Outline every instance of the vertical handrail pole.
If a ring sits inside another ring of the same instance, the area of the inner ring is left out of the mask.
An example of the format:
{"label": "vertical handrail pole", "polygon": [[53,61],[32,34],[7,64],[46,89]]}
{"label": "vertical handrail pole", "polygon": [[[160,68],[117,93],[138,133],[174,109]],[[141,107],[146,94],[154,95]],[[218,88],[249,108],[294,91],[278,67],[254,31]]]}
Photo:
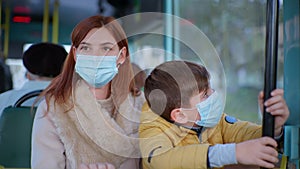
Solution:
{"label": "vertical handrail pole", "polygon": [[59,1],[57,0],[55,0],[54,5],[53,15],[52,30],[52,42],[56,44],[58,43],[59,33]]}
{"label": "vertical handrail pole", "polygon": [[4,23],[5,21],[4,28],[4,44],[3,53],[5,58],[9,57],[8,56],[9,50],[9,40],[10,24],[10,6],[6,6],[5,11],[5,19]]}
{"label": "vertical handrail pole", "polygon": [[[265,62],[265,72],[264,93],[264,101],[268,100],[271,96],[271,92],[276,88],[277,68],[277,64],[278,36],[278,20],[279,4],[278,0],[267,0],[267,14],[266,23],[267,21],[266,30],[266,41]],[[274,117],[268,112],[266,112],[266,108],[264,105],[263,115],[263,119],[262,126],[263,124],[262,135],[264,136],[268,136],[274,138]]]}
{"label": "vertical handrail pole", "polygon": [[44,0],[44,9],[43,18],[43,22],[42,41],[44,42],[48,42],[48,38],[49,24],[49,0]]}

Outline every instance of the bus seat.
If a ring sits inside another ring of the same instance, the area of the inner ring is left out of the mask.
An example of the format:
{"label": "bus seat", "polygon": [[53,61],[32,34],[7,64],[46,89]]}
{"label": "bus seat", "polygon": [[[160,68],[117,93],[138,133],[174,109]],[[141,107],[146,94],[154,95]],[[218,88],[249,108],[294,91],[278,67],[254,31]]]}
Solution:
{"label": "bus seat", "polygon": [[21,106],[23,102],[30,98],[38,96],[43,90],[37,90],[26,94],[19,99],[13,106],[6,107],[3,111],[2,115],[0,118],[0,164],[6,168],[30,168],[31,150],[31,134],[34,115],[37,107],[29,107]]}

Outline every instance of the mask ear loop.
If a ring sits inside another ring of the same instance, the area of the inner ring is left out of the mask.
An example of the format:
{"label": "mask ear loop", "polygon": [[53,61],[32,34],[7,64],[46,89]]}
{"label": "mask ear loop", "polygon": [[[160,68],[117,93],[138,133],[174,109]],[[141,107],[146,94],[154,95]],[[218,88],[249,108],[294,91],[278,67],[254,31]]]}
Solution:
{"label": "mask ear loop", "polygon": [[[185,111],[193,111],[197,109],[196,107],[194,108],[181,108],[182,113]],[[196,123],[196,121],[199,121],[195,119],[193,120],[188,119],[187,121],[189,122]],[[198,109],[197,112],[198,114]]]}
{"label": "mask ear loop", "polygon": [[117,66],[118,70],[121,65],[121,63],[118,63]]}
{"label": "mask ear loop", "polygon": [[[118,60],[122,52],[125,47],[123,47],[119,52],[116,60]],[[118,69],[122,64],[123,63],[118,63],[117,66]]]}

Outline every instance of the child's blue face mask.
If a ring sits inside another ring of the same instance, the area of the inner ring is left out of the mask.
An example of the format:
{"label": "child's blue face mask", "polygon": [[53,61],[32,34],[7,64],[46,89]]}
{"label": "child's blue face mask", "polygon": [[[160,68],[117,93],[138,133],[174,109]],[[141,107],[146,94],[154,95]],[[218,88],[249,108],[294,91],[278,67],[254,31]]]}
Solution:
{"label": "child's blue face mask", "polygon": [[118,55],[118,56],[101,56],[83,55],[77,54],[76,62],[75,66],[75,70],[87,83],[96,88],[99,88],[107,84],[115,77],[118,72],[117,62],[116,64],[117,59],[121,52],[121,50]]}
{"label": "child's blue face mask", "polygon": [[200,126],[207,127],[213,127],[218,124],[219,121],[222,115],[222,107],[223,107],[221,99],[216,91],[214,91],[207,99],[201,102],[196,105],[197,110],[201,118],[201,120],[196,120],[195,123]]}

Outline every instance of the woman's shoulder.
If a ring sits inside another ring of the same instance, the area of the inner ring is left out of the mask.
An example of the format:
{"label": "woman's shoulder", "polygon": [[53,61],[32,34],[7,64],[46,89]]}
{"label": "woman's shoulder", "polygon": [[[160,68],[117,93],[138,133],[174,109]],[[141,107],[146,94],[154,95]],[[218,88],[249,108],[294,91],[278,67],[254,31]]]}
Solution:
{"label": "woman's shoulder", "polygon": [[36,112],[36,116],[40,116],[42,117],[47,116],[49,118],[53,118],[53,117],[58,115],[63,113],[57,113],[60,112],[65,112],[66,108],[63,104],[57,104],[53,98],[51,98],[48,100],[47,101],[44,97],[38,104]]}
{"label": "woman's shoulder", "polygon": [[35,113],[34,127],[37,128],[42,128],[46,127],[46,128],[54,126],[52,124],[53,122],[51,118],[51,116],[49,112],[47,110],[47,103],[44,98],[39,104]]}
{"label": "woman's shoulder", "polygon": [[44,99],[42,100],[41,100],[37,107],[37,110],[35,115],[36,117],[43,116],[44,116],[47,111],[47,104],[45,99]]}

